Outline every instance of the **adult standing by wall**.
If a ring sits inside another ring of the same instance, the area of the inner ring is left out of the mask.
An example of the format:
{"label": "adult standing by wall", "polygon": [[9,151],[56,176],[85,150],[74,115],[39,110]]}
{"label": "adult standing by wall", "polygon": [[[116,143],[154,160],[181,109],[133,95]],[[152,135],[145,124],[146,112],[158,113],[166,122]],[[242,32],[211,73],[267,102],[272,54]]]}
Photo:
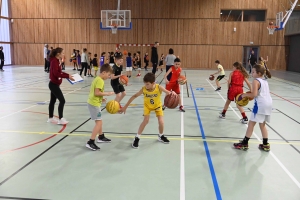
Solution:
{"label": "adult standing by wall", "polygon": [[157,69],[158,60],[158,56],[157,47],[159,46],[159,42],[155,42],[155,43],[151,50],[151,57],[152,67],[153,65],[152,73],[155,74]]}
{"label": "adult standing by wall", "polygon": [[[63,72],[59,64],[59,59],[61,59],[64,54],[63,49],[59,47],[57,48],[52,50],[50,56],[50,75],[49,73],[50,80],[49,85],[50,93],[49,114],[49,118],[47,122],[60,124],[63,125],[68,123],[68,121],[64,118],[63,117],[63,112],[65,101],[64,95],[63,94],[60,88],[60,86],[62,82],[62,78],[68,78],[73,81],[75,81],[74,80],[71,75],[68,74]],[[59,116],[59,120],[55,119],[53,116],[56,99],[60,100],[59,101],[58,112]]]}
{"label": "adult standing by wall", "polygon": [[87,52],[87,48],[83,48],[83,53],[81,55],[81,63],[82,67],[81,68],[80,75],[81,77],[82,73],[84,69],[84,77],[86,77],[86,74],[89,60]]}
{"label": "adult standing by wall", "polygon": [[248,60],[249,68],[250,68],[249,71],[250,77],[251,75],[252,67],[256,64],[257,60],[257,58],[254,53],[254,50],[252,50]]}
{"label": "adult standing by wall", "polygon": [[44,71],[47,72],[48,62],[47,57],[48,59],[48,44],[45,44],[44,47],[44,63],[45,61],[44,66]]}
{"label": "adult standing by wall", "polygon": [[4,72],[3,68],[5,59],[3,50],[3,46],[0,46],[0,71]]}
{"label": "adult standing by wall", "polygon": [[[172,67],[170,66],[174,66],[174,61],[176,58],[175,54],[174,56],[174,51],[171,47],[169,50],[169,54],[167,55],[165,59],[166,65],[166,72],[168,72],[168,70]],[[172,74],[173,73],[169,73],[167,77],[167,80],[170,81]]]}

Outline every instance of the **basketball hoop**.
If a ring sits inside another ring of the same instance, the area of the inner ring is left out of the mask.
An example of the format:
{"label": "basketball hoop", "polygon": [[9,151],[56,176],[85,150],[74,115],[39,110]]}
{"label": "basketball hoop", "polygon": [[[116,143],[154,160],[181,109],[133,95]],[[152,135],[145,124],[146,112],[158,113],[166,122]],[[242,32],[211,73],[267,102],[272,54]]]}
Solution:
{"label": "basketball hoop", "polygon": [[118,25],[114,24],[112,24],[111,27],[112,30],[112,34],[116,34],[117,33]]}
{"label": "basketball hoop", "polygon": [[269,32],[269,35],[273,35],[276,29],[280,27],[272,25],[271,25],[270,24],[267,28]]}

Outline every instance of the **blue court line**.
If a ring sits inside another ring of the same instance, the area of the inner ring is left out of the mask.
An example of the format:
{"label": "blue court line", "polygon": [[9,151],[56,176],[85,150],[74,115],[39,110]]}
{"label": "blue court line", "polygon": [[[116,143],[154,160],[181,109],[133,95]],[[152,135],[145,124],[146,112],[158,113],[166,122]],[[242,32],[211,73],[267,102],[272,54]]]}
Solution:
{"label": "blue court line", "polygon": [[[206,155],[210,170],[212,181],[213,183],[216,196],[216,199],[218,200],[222,200],[222,198],[218,184],[218,183],[214,169],[212,161],[209,150],[207,142],[204,140],[203,141],[204,146],[206,154]],[[203,127],[197,105],[194,94],[193,89],[191,84],[190,83],[190,87],[192,94],[193,99],[196,112],[200,129],[202,138],[203,139],[207,139],[206,138]]]}

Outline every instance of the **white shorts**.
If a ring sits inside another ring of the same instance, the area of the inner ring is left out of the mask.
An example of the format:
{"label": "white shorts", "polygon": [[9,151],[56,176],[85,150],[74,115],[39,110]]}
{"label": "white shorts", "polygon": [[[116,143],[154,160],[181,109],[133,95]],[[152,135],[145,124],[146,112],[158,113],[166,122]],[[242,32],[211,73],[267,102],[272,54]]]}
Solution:
{"label": "white shorts", "polygon": [[132,67],[126,67],[126,71],[132,71]]}
{"label": "white shorts", "polygon": [[92,120],[102,120],[101,116],[101,112],[100,107],[97,107],[92,105],[88,103],[87,105],[89,110],[90,114]]}
{"label": "white shorts", "polygon": [[270,120],[270,115],[256,114],[255,116],[254,113],[251,113],[250,121],[257,122],[257,123],[261,123],[268,122],[269,124]]}

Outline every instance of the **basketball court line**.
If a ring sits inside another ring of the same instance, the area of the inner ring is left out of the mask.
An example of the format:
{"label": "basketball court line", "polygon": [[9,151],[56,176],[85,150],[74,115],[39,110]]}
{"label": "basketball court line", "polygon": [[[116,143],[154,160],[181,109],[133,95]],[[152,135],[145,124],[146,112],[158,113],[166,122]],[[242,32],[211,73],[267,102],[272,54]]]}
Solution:
{"label": "basketball court line", "polygon": [[222,200],[222,198],[218,183],[212,160],[210,154],[208,146],[207,141],[203,140],[205,139],[206,139],[205,134],[201,120],[199,111],[198,111],[197,107],[197,103],[195,98],[194,93],[192,86],[192,84],[190,84],[190,87],[194,104],[197,117],[200,130],[200,131],[203,141],[203,143],[206,155],[209,167],[212,180],[214,188],[215,193],[217,200]]}
{"label": "basketball court line", "polygon": [[6,199],[21,200],[46,200],[48,199],[43,199],[31,198],[17,197],[12,197],[4,196],[0,196],[0,199]]}
{"label": "basketball court line", "polygon": [[[185,200],[185,165],[184,148],[184,140],[181,140],[180,161],[180,200]],[[181,133],[180,137],[181,139],[184,138],[184,114],[185,113],[181,112]],[[183,98],[183,87],[181,84],[181,99],[182,105],[184,105]]]}
{"label": "basketball court line", "polygon": [[[300,183],[298,181],[291,173],[283,164],[272,151],[271,149],[269,152],[269,153],[279,165],[286,173],[292,180],[297,186],[300,190]],[[262,142],[262,141],[253,130],[253,134],[258,141],[261,142]],[[238,119],[240,119],[240,117],[237,113],[232,107],[230,104],[229,106],[234,112]],[[225,103],[226,101],[222,95],[218,92],[218,95],[222,98]],[[215,90],[214,86],[211,83],[211,87]],[[249,126],[247,124],[243,124],[247,127]],[[206,79],[206,80],[208,83],[210,82]]]}
{"label": "basketball court line", "polygon": [[[6,182],[9,180],[24,169],[25,168],[36,160],[44,154],[55,146],[63,140],[69,136],[70,135],[65,135],[65,136],[52,145],[44,151],[30,161],[22,167],[7,178],[1,182],[0,183],[0,187]],[[87,122],[92,118],[90,118],[88,119],[81,124],[70,132],[70,134],[71,134]]]}

